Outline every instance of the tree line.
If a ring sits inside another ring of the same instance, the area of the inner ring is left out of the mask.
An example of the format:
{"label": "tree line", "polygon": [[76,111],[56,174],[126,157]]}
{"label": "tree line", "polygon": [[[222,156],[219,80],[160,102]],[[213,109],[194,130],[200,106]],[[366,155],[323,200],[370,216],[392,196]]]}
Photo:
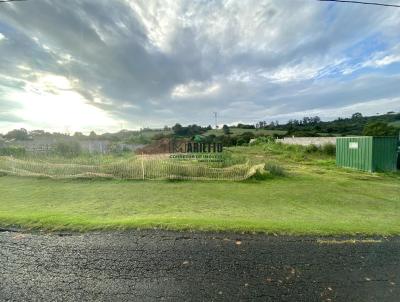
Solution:
{"label": "tree line", "polygon": [[[374,135],[378,136],[393,135],[398,135],[400,129],[389,125],[396,122],[400,125],[400,113],[390,112],[382,115],[370,116],[364,116],[358,112],[347,118],[339,118],[332,121],[322,121],[319,116],[305,117],[302,119],[292,119],[285,123],[281,124],[277,121],[260,121],[254,124],[246,124],[240,123],[234,126],[223,125],[221,135],[206,135],[212,138],[222,136],[226,136],[225,140],[238,140],[241,142],[251,137],[254,129],[261,129],[285,131],[287,136],[325,136],[334,135],[338,136],[355,135]],[[72,137],[77,140],[107,140],[117,142],[145,144],[155,140],[174,136],[183,137],[192,137],[196,135],[202,135],[213,129],[210,125],[205,127],[195,124],[184,126],[178,123],[171,127],[166,126],[162,129],[142,129],[138,131],[124,130],[114,133],[110,133],[96,134],[93,130],[88,136],[80,132],[76,132],[72,135],[55,132],[51,133],[43,130],[38,130],[28,131],[25,129],[15,129],[5,134],[0,136],[7,140],[29,140],[38,137],[47,137],[63,139]],[[237,135],[232,135],[231,128],[249,129],[242,138],[244,133]]]}

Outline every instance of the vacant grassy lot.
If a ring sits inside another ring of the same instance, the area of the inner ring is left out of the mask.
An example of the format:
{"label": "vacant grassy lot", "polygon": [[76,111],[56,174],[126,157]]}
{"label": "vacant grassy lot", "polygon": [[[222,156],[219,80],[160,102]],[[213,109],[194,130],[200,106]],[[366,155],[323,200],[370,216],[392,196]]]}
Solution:
{"label": "vacant grassy lot", "polygon": [[260,146],[233,148],[232,154],[247,154],[256,162],[271,161],[283,167],[288,175],[283,177],[269,176],[266,180],[241,182],[147,181],[85,180],[55,180],[4,176],[0,178],[0,225],[30,228],[81,230],[144,227],[159,227],[171,229],[229,230],[240,231],[255,231],[297,234],[353,234],[357,233],[370,234],[400,234],[400,174],[373,174],[337,169],[332,158],[322,154],[311,154],[304,150],[285,148],[271,144]]}

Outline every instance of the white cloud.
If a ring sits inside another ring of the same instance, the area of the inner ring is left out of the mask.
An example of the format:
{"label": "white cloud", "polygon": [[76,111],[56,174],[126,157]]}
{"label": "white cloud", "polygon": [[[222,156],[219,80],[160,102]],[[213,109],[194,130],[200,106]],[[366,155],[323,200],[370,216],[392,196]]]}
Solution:
{"label": "white cloud", "polygon": [[178,1],[168,1],[164,0],[158,1],[137,1],[127,0],[133,12],[133,14],[137,16],[140,22],[145,29],[148,38],[153,46],[163,51],[167,52],[171,50],[171,38],[179,22],[180,16],[179,14],[181,10],[182,2]]}
{"label": "white cloud", "polygon": [[375,99],[372,101],[365,102],[361,102],[353,104],[346,106],[334,108],[317,108],[310,110],[290,112],[285,114],[280,114],[272,115],[268,116],[269,120],[279,120],[285,122],[292,118],[300,119],[305,116],[318,116],[325,120],[331,120],[340,117],[347,117],[351,116],[354,112],[360,112],[364,115],[370,115],[383,114],[389,111],[395,110],[400,111],[400,96],[395,98],[391,98]]}
{"label": "white cloud", "polygon": [[208,96],[214,94],[218,92],[220,88],[220,85],[216,83],[210,83],[212,84],[197,82],[190,82],[187,84],[181,84],[176,86],[173,90],[171,94],[173,98],[186,98],[203,97]]}
{"label": "white cloud", "polygon": [[[0,43],[0,56],[8,59],[0,61],[0,100],[8,101],[7,106],[0,104],[1,109],[6,111],[15,104],[23,104],[22,116],[38,127],[40,121],[29,114],[30,105],[19,100],[17,96],[38,104],[48,116],[56,109],[53,104],[67,105],[67,98],[72,98],[71,106],[98,117],[91,120],[80,114],[77,125],[98,127],[99,119],[104,117],[107,127],[113,128],[112,123],[136,126],[161,126],[174,122],[210,124],[210,112],[217,111],[223,115],[224,124],[239,120],[249,122],[266,117],[318,110],[340,108],[354,104],[361,104],[383,99],[392,99],[399,95],[398,81],[399,71],[386,69],[400,60],[400,38],[396,33],[400,23],[400,10],[376,9],[367,6],[347,5],[304,0],[296,0],[296,12],[293,11],[294,0],[204,1],[176,0],[125,0],[105,1],[82,0],[78,1],[28,1],[22,5],[6,6],[0,10],[0,18],[12,34],[6,33],[12,43]],[[45,125],[58,124],[55,118],[42,116]],[[342,76],[357,71],[352,77]],[[44,110],[44,106],[49,106],[50,111]],[[40,96],[47,100],[41,103]],[[62,123],[68,122],[59,116]],[[51,98],[58,99],[51,104]]]}
{"label": "white cloud", "polygon": [[380,52],[374,55],[373,57],[362,64],[362,67],[371,67],[380,68],[391,64],[400,62],[400,44],[399,44],[394,47],[388,51],[386,51]]}
{"label": "white cloud", "polygon": [[0,31],[0,41],[7,39],[6,38]]}

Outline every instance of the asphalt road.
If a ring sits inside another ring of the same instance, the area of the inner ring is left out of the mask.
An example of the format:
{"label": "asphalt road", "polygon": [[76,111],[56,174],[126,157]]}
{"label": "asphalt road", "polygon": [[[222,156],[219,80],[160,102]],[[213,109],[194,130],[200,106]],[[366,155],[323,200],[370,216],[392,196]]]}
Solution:
{"label": "asphalt road", "polygon": [[388,239],[380,238],[366,242],[344,243],[341,239],[323,238],[298,237],[204,233],[183,233],[150,230],[104,233],[68,234],[35,234],[0,231],[0,301],[7,301],[297,301],[400,301],[400,236]]}

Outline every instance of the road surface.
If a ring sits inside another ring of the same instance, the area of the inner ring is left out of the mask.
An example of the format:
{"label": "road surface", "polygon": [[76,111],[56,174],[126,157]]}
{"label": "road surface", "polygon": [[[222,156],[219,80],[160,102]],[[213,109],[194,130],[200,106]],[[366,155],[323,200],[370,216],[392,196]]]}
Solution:
{"label": "road surface", "polygon": [[155,230],[142,230],[118,232],[75,234],[38,234],[13,232],[3,230],[0,234],[0,301],[7,301],[364,301],[400,301],[400,237],[366,239],[362,238],[323,238],[234,234],[228,233],[174,232]]}

